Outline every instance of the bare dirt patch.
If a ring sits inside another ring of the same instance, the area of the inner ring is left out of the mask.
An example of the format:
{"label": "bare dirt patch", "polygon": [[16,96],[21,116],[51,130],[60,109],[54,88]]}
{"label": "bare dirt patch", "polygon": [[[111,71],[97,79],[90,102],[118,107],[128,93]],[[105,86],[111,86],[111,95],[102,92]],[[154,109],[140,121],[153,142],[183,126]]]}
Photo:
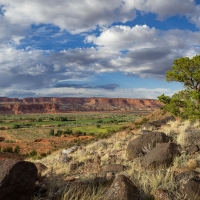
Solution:
{"label": "bare dirt patch", "polygon": [[43,138],[39,138],[32,142],[14,142],[10,143],[4,142],[0,142],[0,144],[1,148],[5,148],[10,147],[14,148],[18,145],[20,149],[20,153],[23,154],[29,153],[34,150],[37,151],[38,154],[42,153],[46,153],[50,151],[52,151],[51,152],[61,148],[67,148],[69,144],[79,141],[87,141],[92,139],[95,137],[89,136],[78,136],[80,137],[74,136],[67,136],[63,137],[59,137]]}

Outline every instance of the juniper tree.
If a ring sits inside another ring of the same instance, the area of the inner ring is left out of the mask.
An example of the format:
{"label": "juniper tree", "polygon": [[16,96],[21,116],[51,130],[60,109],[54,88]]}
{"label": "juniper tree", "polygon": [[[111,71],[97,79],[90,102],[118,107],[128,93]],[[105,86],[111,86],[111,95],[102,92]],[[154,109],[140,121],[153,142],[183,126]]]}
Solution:
{"label": "juniper tree", "polygon": [[164,95],[164,94],[158,97],[159,100],[165,104],[162,108],[162,109],[171,113],[172,115],[180,117],[182,119],[188,119],[192,121],[198,119],[200,119],[200,56],[198,55],[191,58],[191,59],[187,57],[175,59],[173,65],[171,68],[171,70],[167,71],[166,76],[166,81],[170,82],[173,81],[179,82],[183,83],[184,88],[185,89],[176,93],[171,97]]}

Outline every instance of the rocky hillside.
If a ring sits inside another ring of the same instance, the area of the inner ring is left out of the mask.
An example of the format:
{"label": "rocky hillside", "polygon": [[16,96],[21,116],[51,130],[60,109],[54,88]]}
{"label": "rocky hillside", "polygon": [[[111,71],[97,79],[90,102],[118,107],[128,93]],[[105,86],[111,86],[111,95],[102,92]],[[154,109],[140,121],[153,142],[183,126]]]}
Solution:
{"label": "rocky hillside", "polygon": [[141,99],[119,98],[94,98],[96,97],[88,98],[71,98],[67,97],[61,98],[46,97],[38,98],[23,98],[25,99],[12,98],[0,97],[0,114],[15,114],[38,113],[61,113],[77,111],[110,111],[141,110],[151,111],[155,110],[161,106],[161,104],[159,101],[152,99]]}
{"label": "rocky hillside", "polygon": [[41,194],[44,200],[50,199],[69,200],[128,200],[200,200],[200,155],[200,125],[199,121],[192,123],[188,121],[182,122],[176,119],[171,116],[158,121],[144,123],[140,128],[132,130],[128,129],[124,130],[113,135],[109,138],[95,141],[87,145],[75,146],[55,152],[51,155],[44,158],[39,162],[34,161],[39,173],[43,175],[36,184],[35,199],[41,200]]}
{"label": "rocky hillside", "polygon": [[[181,121],[171,116],[168,116],[157,120],[149,118],[148,122],[144,123],[138,128],[127,127],[123,130],[114,134],[110,137],[98,140],[94,140],[87,144],[74,145],[54,152],[37,161],[34,156],[26,161],[6,159],[0,160],[1,169],[0,170],[0,199],[4,200],[20,199],[49,200],[200,200],[200,124],[199,120],[195,122]],[[155,111],[151,116],[159,115],[159,111]]]}

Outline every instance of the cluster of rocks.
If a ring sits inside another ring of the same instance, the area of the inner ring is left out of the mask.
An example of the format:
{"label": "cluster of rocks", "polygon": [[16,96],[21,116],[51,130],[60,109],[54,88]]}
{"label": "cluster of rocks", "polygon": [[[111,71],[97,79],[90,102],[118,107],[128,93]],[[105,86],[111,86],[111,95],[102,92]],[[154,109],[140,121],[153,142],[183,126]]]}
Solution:
{"label": "cluster of rocks", "polygon": [[[142,195],[143,191],[138,186],[137,180],[134,177],[134,172],[132,176],[124,175],[128,166],[114,163],[110,164],[102,164],[101,157],[97,154],[84,162],[79,162],[68,155],[73,153],[79,149],[78,145],[67,149],[62,150],[57,161],[58,162],[68,165],[70,171],[69,175],[63,179],[62,187],[58,187],[49,197],[48,193],[48,185],[52,177],[46,177],[46,180],[42,176],[42,172],[48,168],[39,162],[34,164],[30,162],[9,160],[0,161],[1,168],[0,173],[0,200],[29,200],[33,199],[34,194],[39,196],[45,200],[49,199],[54,200],[60,199],[63,192],[72,191],[68,193],[69,197],[75,192],[81,196],[85,191],[89,191],[88,188],[99,188],[103,186],[107,187],[105,192],[102,195],[101,200],[140,200],[144,199]],[[164,133],[157,130],[159,126],[167,123],[167,122],[173,118],[169,118],[153,124],[147,123],[143,125],[141,130],[139,130],[139,136],[128,142],[126,149],[126,156],[129,163],[133,162],[139,158],[143,170],[152,172],[152,174],[157,173],[158,170],[163,169],[163,173],[167,173],[167,170],[172,166],[174,158],[181,155],[181,152],[186,152],[189,156],[199,151],[199,147],[200,131],[195,130],[185,138],[186,141],[185,146],[180,146],[169,136]],[[174,200],[178,199],[176,195],[179,194],[187,200],[200,200],[200,170],[199,172],[192,169],[188,169],[183,172],[178,172],[174,171],[174,183],[176,186],[176,193],[166,190],[166,188],[158,188],[152,196],[151,199],[158,200]],[[84,181],[78,178],[80,174],[82,175],[93,174],[92,180]],[[91,190],[92,194],[95,191]]]}

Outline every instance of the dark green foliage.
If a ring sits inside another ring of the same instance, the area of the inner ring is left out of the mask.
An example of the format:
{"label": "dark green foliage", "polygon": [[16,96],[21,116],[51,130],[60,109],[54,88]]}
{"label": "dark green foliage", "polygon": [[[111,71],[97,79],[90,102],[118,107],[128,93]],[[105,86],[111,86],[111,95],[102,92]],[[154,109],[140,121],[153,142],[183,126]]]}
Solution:
{"label": "dark green foliage", "polygon": [[47,153],[41,153],[40,156],[42,157],[46,157],[47,155]]}
{"label": "dark green foliage", "polygon": [[49,133],[51,136],[54,136],[54,129],[51,129]]}
{"label": "dark green foliage", "polygon": [[148,120],[145,116],[140,123],[143,124],[148,122]]}
{"label": "dark green foliage", "polygon": [[167,96],[163,94],[157,98],[164,104],[161,109],[165,112],[169,112],[174,116],[180,117],[180,118],[184,120],[188,119],[192,121],[197,120],[195,119],[200,119],[200,56],[196,56],[191,59],[187,57],[175,60],[171,70],[169,70],[166,74],[166,80],[169,81],[175,81],[182,82],[184,85],[185,89],[177,93],[176,93],[171,97]]}
{"label": "dark green foliage", "polygon": [[72,134],[72,130],[70,129],[66,129],[64,132],[64,134],[70,134],[68,135]]}
{"label": "dark green foliage", "polygon": [[166,80],[169,82],[174,81],[183,83],[185,88],[188,90],[192,90],[198,92],[200,92],[200,56],[198,55],[191,59],[187,57],[176,59],[178,60],[174,60],[174,65],[173,65],[171,70],[167,71],[166,76]]}
{"label": "dark green foliage", "polygon": [[79,136],[83,135],[83,132],[79,130],[76,130],[74,133],[75,136]]}
{"label": "dark green foliage", "polygon": [[13,129],[16,129],[21,128],[21,125],[17,124],[14,124],[13,127]]}
{"label": "dark green foliage", "polygon": [[98,124],[103,123],[103,119],[102,121],[101,119],[97,121]]}
{"label": "dark green foliage", "polygon": [[45,154],[50,155],[51,155],[51,151],[50,150]]}
{"label": "dark green foliage", "polygon": [[55,133],[55,136],[61,136],[63,134],[63,130],[57,130],[57,133]]}
{"label": "dark green foliage", "polygon": [[13,151],[12,147],[5,147],[7,148],[3,148],[2,147],[1,152],[6,152],[13,153]]}
{"label": "dark green foliage", "polygon": [[41,117],[40,116],[37,120],[37,122],[42,122],[43,121]]}
{"label": "dark green foliage", "polygon": [[36,150],[32,150],[29,154],[30,157],[33,157],[37,155],[37,154]]}
{"label": "dark green foliage", "polygon": [[[161,109],[165,112],[169,112],[174,116],[180,117],[180,118],[184,120],[189,119],[187,120],[193,121],[197,119],[200,119],[200,93],[199,93],[195,91],[187,90],[183,90],[179,92],[174,94],[172,97],[166,96],[164,94],[158,97],[159,100],[165,104],[163,105]],[[167,103],[166,101],[167,98]]]}
{"label": "dark green foliage", "polygon": [[55,117],[55,121],[68,121],[68,118],[67,117],[57,116],[59,117]]}
{"label": "dark green foliage", "polygon": [[19,146],[16,146],[13,151],[14,153],[19,154],[20,153],[20,149]]}
{"label": "dark green foliage", "polygon": [[96,127],[99,128],[102,126],[100,124],[96,124]]}

